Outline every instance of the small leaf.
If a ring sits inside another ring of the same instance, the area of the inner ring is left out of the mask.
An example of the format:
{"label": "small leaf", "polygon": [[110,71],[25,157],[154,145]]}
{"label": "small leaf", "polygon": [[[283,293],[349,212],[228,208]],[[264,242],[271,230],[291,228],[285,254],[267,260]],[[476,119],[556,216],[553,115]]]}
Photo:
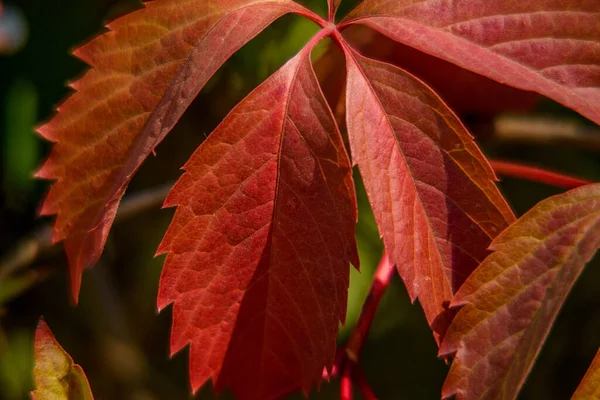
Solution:
{"label": "small leaf", "polygon": [[347,122],[353,160],[359,166],[378,226],[390,258],[397,267],[412,300],[418,297],[438,342],[443,335],[452,317],[447,310],[453,295],[465,279],[488,254],[486,249],[493,238],[514,220],[514,216],[494,184],[495,177],[489,165],[467,131],[457,118],[431,89],[411,75],[399,68],[363,57],[346,46],[347,70]]}
{"label": "small leaf", "polygon": [[596,0],[545,0],[525,1],[503,0],[462,0],[458,1],[430,0],[364,0],[341,24],[359,23],[370,27],[397,41],[507,85],[539,93],[555,100],[575,110],[596,123],[600,123],[600,58],[600,2]]}
{"label": "small leaf", "polygon": [[496,238],[490,247],[493,251],[465,282],[454,298],[452,306],[464,305],[449,328],[440,350],[441,355],[457,353],[442,391],[444,399],[455,394],[457,399],[515,399],[565,299],[583,268],[600,246],[600,184],[592,184],[542,201]]}
{"label": "small leaf", "polygon": [[600,350],[597,354],[581,382],[571,400],[600,400]]}
{"label": "small leaf", "polygon": [[92,400],[93,398],[87,379],[81,367],[73,362],[72,358],[65,351],[56,340],[49,328],[42,318],[37,326],[35,337],[35,357],[34,378],[36,390],[31,393],[33,400]]}
{"label": "small leaf", "polygon": [[38,131],[47,139],[57,143],[47,161],[38,173],[38,177],[56,180],[49,191],[41,211],[42,215],[57,214],[53,241],[64,240],[70,267],[72,298],[77,301],[83,270],[98,261],[119,203],[131,178],[145,159],[169,132],[198,93],[225,60],[277,18],[291,11],[305,15],[310,12],[290,0],[158,0],[146,3],[144,8],[108,24],[109,31],[76,50],[75,55],[93,67],[79,80],[70,85],[77,91],[59,107],[59,113]]}
{"label": "small leaf", "polygon": [[257,88],[232,111],[192,156],[184,168],[187,172],[178,181],[166,200],[165,206],[179,206],[159,250],[168,253],[159,286],[158,305],[160,310],[174,301],[171,350],[174,354],[190,342],[190,369],[192,389],[196,390],[211,377],[217,392],[229,386],[240,399],[276,398],[299,387],[307,393],[315,382],[320,382],[324,365],[331,370],[334,358],[339,323],[345,319],[350,262],[358,266],[355,237],[356,205],[350,165],[340,134],[318,85],[310,60],[309,46]]}

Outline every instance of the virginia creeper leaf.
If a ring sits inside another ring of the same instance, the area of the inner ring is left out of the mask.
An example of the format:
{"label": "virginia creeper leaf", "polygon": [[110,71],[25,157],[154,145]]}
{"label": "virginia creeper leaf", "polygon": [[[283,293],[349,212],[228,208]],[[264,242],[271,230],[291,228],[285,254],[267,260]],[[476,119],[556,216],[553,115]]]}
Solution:
{"label": "virginia creeper leaf", "polygon": [[228,386],[241,399],[274,398],[295,388],[302,388],[306,393],[319,380],[324,366],[332,368],[339,322],[345,319],[350,262],[359,265],[353,227],[357,216],[351,169],[339,132],[317,82],[310,60],[310,51],[306,48],[237,105],[194,154],[184,168],[187,172],[178,180],[164,204],[179,207],[158,252],[168,252],[159,288],[158,305],[160,310],[174,301],[171,346],[173,354],[190,342],[190,368],[192,389],[196,390],[211,377],[217,392]]}
{"label": "virginia creeper leaf", "polygon": [[35,335],[35,355],[34,378],[36,390],[31,393],[33,400],[92,400],[93,398],[87,379],[82,368],[78,365],[73,363],[72,359],[56,340],[48,326],[42,318],[39,323]]}
{"label": "virginia creeper leaf", "polygon": [[456,395],[458,399],[515,399],[566,297],[583,268],[600,246],[600,183],[582,187],[542,201],[496,238],[490,247],[493,251],[465,282],[452,301],[452,306],[464,305],[450,326],[440,349],[441,355],[457,352],[442,392],[444,398]]}
{"label": "virginia creeper leaf", "polygon": [[573,396],[570,400],[600,400],[600,352],[599,350],[593,361]]}
{"label": "virginia creeper leaf", "polygon": [[290,12],[308,15],[309,11],[290,0],[159,0],[145,4],[145,8],[118,19],[108,25],[109,31],[76,50],[74,54],[93,68],[71,86],[77,91],[58,108],[59,112],[49,123],[38,129],[45,138],[57,143],[47,161],[38,173],[38,177],[55,180],[44,202],[41,214],[57,214],[54,235],[54,242],[64,240],[70,266],[72,296],[77,302],[82,270],[96,262],[100,256],[120,200],[132,176],[149,154],[168,133],[200,90],[225,60],[278,17]]}
{"label": "virginia creeper leaf", "polygon": [[469,274],[487,255],[487,248],[492,239],[515,218],[494,183],[495,175],[469,134],[457,118],[431,89],[408,73],[394,66],[369,59],[346,47],[347,69],[347,123],[354,164],[358,164],[389,257],[397,266],[412,300],[418,297],[437,340],[443,335],[451,317],[447,312],[447,307],[454,293]]}
{"label": "virginia creeper leaf", "polygon": [[346,19],[347,23],[358,23],[366,25],[400,42],[502,83],[522,89],[537,92],[574,109],[596,123],[600,123],[600,59],[600,2],[596,0],[533,0],[525,1],[503,0],[383,0],[365,0]]}

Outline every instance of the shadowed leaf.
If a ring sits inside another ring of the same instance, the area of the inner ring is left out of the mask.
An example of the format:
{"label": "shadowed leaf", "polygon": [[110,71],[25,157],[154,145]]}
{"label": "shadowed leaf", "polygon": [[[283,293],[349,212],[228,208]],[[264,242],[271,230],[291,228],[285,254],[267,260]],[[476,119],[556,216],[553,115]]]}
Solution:
{"label": "shadowed leaf", "polygon": [[346,47],[347,69],[347,123],[354,164],[358,164],[383,239],[390,258],[402,276],[412,300],[418,297],[438,341],[444,333],[451,318],[447,311],[447,307],[454,293],[469,274],[488,255],[487,248],[492,239],[514,219],[513,214],[495,186],[493,172],[469,134],[457,118],[431,89],[411,75],[399,68],[363,57]]}
{"label": "shadowed leaf", "polygon": [[400,42],[502,83],[522,89],[537,92],[553,99],[575,110],[596,123],[600,123],[600,64],[600,2],[596,0],[537,0],[533,1],[491,0],[365,0],[345,19],[346,23],[358,23],[366,25]]}
{"label": "shadowed leaf", "polygon": [[277,397],[298,387],[306,392],[319,380],[324,366],[332,368],[339,322],[344,320],[349,280],[349,262],[359,265],[353,228],[356,222],[356,206],[350,166],[339,132],[320,90],[310,62],[309,48],[305,48],[233,109],[184,166],[185,172],[165,201],[167,206],[178,206],[174,219],[159,249],[159,253],[168,252],[159,288],[158,305],[161,309],[174,301],[171,346],[173,354],[190,342],[190,369],[192,386],[195,391],[211,377],[217,392],[228,386],[241,400]]}
{"label": "shadowed leaf", "polygon": [[453,299],[452,306],[465,305],[458,313],[448,331],[440,349],[440,355],[457,353],[443,388],[444,399],[455,394],[457,399],[515,399],[566,297],[583,268],[600,246],[600,184],[592,184],[542,201],[496,238],[490,247],[493,251],[466,281]]}
{"label": "shadowed leaf", "polygon": [[54,242],[64,240],[70,266],[73,299],[77,301],[82,271],[96,262],[100,256],[120,200],[130,180],[143,161],[171,129],[200,90],[226,59],[278,17],[290,12],[305,14],[310,12],[290,0],[158,0],[144,4],[145,8],[118,19],[108,25],[109,31],[76,50],[75,55],[93,67],[80,79],[70,85],[77,91],[58,108],[58,115],[38,130],[44,137],[56,143],[48,160],[37,174],[38,177],[55,180],[43,205],[41,215],[57,214],[54,236]]}
{"label": "shadowed leaf", "polygon": [[573,396],[570,400],[600,400],[600,351],[599,351],[593,361]]}
{"label": "shadowed leaf", "polygon": [[33,400],[92,400],[93,398],[87,379],[83,371],[79,365],[73,363],[72,359],[65,351],[56,340],[44,320],[41,320],[38,325],[35,336],[35,357],[34,378],[36,390],[31,393]]}

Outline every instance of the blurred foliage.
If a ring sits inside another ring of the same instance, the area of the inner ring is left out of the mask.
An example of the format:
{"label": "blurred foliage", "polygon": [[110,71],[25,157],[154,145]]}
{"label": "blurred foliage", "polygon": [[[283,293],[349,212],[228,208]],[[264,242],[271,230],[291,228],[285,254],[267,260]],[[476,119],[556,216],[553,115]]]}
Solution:
{"label": "blurred foliage", "polygon": [[[156,210],[114,226],[100,264],[84,274],[80,304],[76,309],[69,304],[65,256],[60,253],[39,261],[26,272],[0,280],[0,399],[25,399],[32,388],[32,337],[39,317],[43,315],[60,343],[85,370],[97,399],[191,399],[187,371],[187,349],[169,358],[170,308],[157,315],[155,303],[158,282],[164,257],[152,258],[174,210]],[[85,65],[68,54],[73,48],[102,31],[105,22],[140,6],[138,0],[61,0],[60,5],[46,0],[12,0],[30,29],[25,47],[13,54],[0,57],[0,257],[35,228],[52,220],[34,216],[48,183],[28,179],[51,147],[33,134],[33,127],[51,116],[55,107],[69,92],[65,84],[85,71]],[[158,155],[146,161],[130,186],[130,193],[178,179],[181,166],[224,116],[242,98],[294,54],[318,28],[314,24],[295,16],[284,16],[233,56],[208,84],[173,131],[158,148]],[[437,399],[448,367],[438,358],[435,344],[419,305],[411,305],[400,278],[395,278],[381,303],[362,360],[362,369],[381,399]],[[522,394],[523,399],[564,399],[570,396],[600,345],[600,261],[598,256],[584,272],[570,296]],[[360,212],[357,234],[361,262],[360,273],[352,268],[347,320],[339,335],[343,343],[357,318],[383,247],[358,174],[355,173]],[[536,163],[594,180],[600,180],[600,156],[588,150],[551,146],[506,145],[489,140],[482,145],[487,155]],[[504,179],[500,186],[519,215],[541,199],[560,190],[528,182]],[[546,100],[534,112],[572,118],[574,113]],[[311,398],[339,398],[339,383],[334,381],[311,393]],[[299,1],[325,15],[326,0]],[[199,399],[215,398],[208,384],[195,396]],[[357,0],[343,0],[339,16],[349,11]],[[226,392],[221,398],[232,398]]]}

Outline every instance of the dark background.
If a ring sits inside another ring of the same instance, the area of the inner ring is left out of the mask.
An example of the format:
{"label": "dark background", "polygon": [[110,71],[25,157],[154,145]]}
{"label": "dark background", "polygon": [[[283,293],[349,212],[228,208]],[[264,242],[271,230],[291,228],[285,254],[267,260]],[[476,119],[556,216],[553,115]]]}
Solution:
{"label": "dark background", "polygon": [[[48,252],[30,265],[0,279],[0,399],[25,399],[32,388],[32,339],[37,320],[43,315],[61,344],[85,370],[97,399],[190,399],[187,369],[187,349],[169,359],[168,349],[171,309],[156,314],[155,297],[164,257],[152,258],[174,211],[155,209],[114,225],[100,264],[84,273],[79,307],[70,306],[65,255],[59,250]],[[30,179],[51,147],[33,133],[34,127],[51,117],[55,106],[70,93],[65,83],[85,72],[85,65],[70,55],[72,49],[100,32],[107,21],[141,5],[137,0],[94,0],[14,0],[6,5],[20,12],[26,25],[27,39],[23,46],[0,56],[0,270],[4,256],[52,219],[36,217],[36,212],[49,183]],[[143,166],[131,184],[128,195],[176,180],[185,161],[228,111],[253,88],[288,60],[316,30],[315,25],[293,15],[280,19],[230,59],[205,88],[171,134]],[[395,278],[381,304],[360,364],[377,395],[383,399],[437,399],[448,367],[436,356],[437,348],[420,307],[410,304],[400,278]],[[600,261],[597,256],[586,268],[569,297],[521,395],[522,399],[569,399],[600,345]],[[489,124],[498,114],[474,110],[465,97],[461,113],[477,135],[486,155],[530,162],[593,180],[600,180],[600,159],[597,147],[574,140],[564,142],[544,141],[534,144],[526,140],[506,141],[496,135]],[[339,335],[342,342],[355,322],[382,248],[375,225],[356,173],[360,205],[360,218],[357,235],[362,265],[360,274],[353,269],[347,323]],[[544,185],[503,178],[500,187],[518,215],[549,195],[562,192]],[[585,119],[543,98],[524,117],[540,115],[594,129]],[[310,398],[338,398],[339,383],[335,381],[312,393]],[[306,0],[306,4],[324,15],[325,0]],[[207,384],[195,398],[213,398],[212,390]],[[342,15],[357,1],[344,0],[341,11]]]}

